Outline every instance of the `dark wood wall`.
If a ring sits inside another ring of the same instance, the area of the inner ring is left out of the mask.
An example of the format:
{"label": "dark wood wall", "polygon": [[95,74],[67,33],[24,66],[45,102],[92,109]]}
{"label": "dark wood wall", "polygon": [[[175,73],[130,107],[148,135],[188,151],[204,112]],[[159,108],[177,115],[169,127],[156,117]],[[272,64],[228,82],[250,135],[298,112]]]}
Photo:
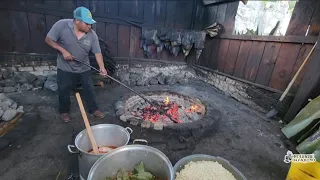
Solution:
{"label": "dark wood wall", "polygon": [[55,51],[48,47],[44,42],[45,35],[56,21],[63,18],[72,18],[74,9],[79,6],[85,6],[91,10],[94,18],[98,21],[96,28],[97,34],[101,39],[105,40],[114,56],[123,57],[143,57],[143,53],[140,47],[140,40],[141,26],[150,27],[167,27],[187,29],[202,29],[201,23],[203,16],[203,8],[202,0],[186,0],[182,1],[178,0],[103,0],[70,0],[64,1],[60,0],[22,0],[10,1],[6,0],[0,2],[0,21],[3,25],[0,28],[0,52],[40,53],[43,54],[55,54]]}

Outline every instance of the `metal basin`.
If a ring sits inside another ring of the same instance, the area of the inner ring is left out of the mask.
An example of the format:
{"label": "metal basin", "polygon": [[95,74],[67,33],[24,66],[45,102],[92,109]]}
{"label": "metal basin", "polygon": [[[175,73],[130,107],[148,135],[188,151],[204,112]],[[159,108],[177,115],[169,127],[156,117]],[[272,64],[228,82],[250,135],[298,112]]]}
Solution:
{"label": "metal basin", "polygon": [[157,177],[166,178],[169,180],[174,180],[173,173],[173,167],[170,161],[167,156],[157,149],[149,146],[143,145],[128,145],[118,148],[107,154],[103,156],[98,160],[96,162],[92,167],[89,173],[87,180],[105,180],[106,177],[115,177],[120,168],[123,168],[129,171],[133,170],[134,167],[142,161],[145,166],[145,170],[151,173]]}
{"label": "metal basin", "polygon": [[247,180],[245,176],[235,167],[229,163],[230,162],[224,159],[224,158],[212,156],[210,155],[200,154],[197,154],[193,155],[187,156],[181,159],[175,164],[173,168],[174,170],[174,177],[176,177],[176,173],[181,171],[184,167],[187,164],[191,161],[200,161],[204,160],[209,161],[215,161],[219,163],[226,169],[231,173],[232,173],[234,177],[238,180]]}
{"label": "metal basin", "polygon": [[[121,126],[113,124],[100,124],[98,125],[91,126],[92,132],[96,142],[97,146],[113,146],[120,147],[128,144],[130,138],[130,134],[134,131],[128,127],[124,128]],[[98,154],[100,155],[93,154],[89,154],[88,151],[92,149],[92,147],[86,129],[85,129],[76,136],[75,141],[75,145],[68,145],[68,149],[70,153],[74,153],[78,154],[78,158],[79,168],[80,179],[85,180],[92,166],[98,159],[105,154]]]}

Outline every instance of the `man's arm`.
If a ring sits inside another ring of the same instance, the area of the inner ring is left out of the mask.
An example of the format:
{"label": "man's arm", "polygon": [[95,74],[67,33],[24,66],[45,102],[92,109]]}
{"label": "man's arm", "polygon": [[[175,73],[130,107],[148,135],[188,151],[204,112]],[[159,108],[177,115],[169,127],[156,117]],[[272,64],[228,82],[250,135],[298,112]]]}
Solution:
{"label": "man's arm", "polygon": [[59,45],[59,44],[53,41],[50,37],[46,36],[45,41],[48,45],[57,50],[63,54],[66,50]]}
{"label": "man's arm", "polygon": [[95,57],[100,69],[105,68],[103,58],[102,53],[98,53],[94,55],[96,56]]}
{"label": "man's arm", "polygon": [[72,55],[66,50],[57,43],[56,42],[60,37],[60,31],[62,27],[62,25],[61,21],[57,21],[52,27],[48,33],[45,39],[45,41],[48,45],[57,50],[63,55],[64,59],[72,60]]}
{"label": "man's arm", "polygon": [[102,75],[106,75],[107,73],[107,72],[104,65],[103,57],[101,51],[99,42],[97,34],[93,31],[94,38],[92,43],[92,47],[91,50],[94,55],[95,53],[95,57],[98,64],[101,72],[102,72]]}

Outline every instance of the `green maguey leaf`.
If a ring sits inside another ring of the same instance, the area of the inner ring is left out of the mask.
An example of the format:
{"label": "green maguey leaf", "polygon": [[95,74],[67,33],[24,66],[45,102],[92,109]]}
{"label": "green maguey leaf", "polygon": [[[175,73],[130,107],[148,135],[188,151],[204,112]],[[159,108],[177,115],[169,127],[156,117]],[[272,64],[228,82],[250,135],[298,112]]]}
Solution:
{"label": "green maguey leaf", "polygon": [[313,153],[317,161],[320,162],[320,143],[317,148],[318,149],[313,152]]}
{"label": "green maguey leaf", "polygon": [[133,169],[137,170],[135,171],[139,173],[141,172],[144,172],[145,170],[144,169],[144,165],[142,161]]}
{"label": "green maguey leaf", "polygon": [[315,120],[320,118],[320,96],[318,96],[318,97],[314,99],[305,106],[297,115],[294,119],[283,128],[281,130],[287,138],[291,138],[292,137],[303,130]]}
{"label": "green maguey leaf", "polygon": [[120,169],[117,174],[117,176],[116,174],[117,180],[130,180],[128,173],[128,172],[123,169]]}
{"label": "green maguey leaf", "polygon": [[319,127],[318,131],[317,131],[311,136],[306,139],[301,143],[296,147],[298,148],[296,148],[299,153],[305,154],[312,153],[317,149],[320,144],[320,129]]}
{"label": "green maguey leaf", "polygon": [[134,167],[135,171],[133,175],[132,174],[130,178],[133,180],[153,180],[155,179],[155,175],[154,177],[151,173],[148,172],[145,172],[144,166],[143,162],[140,162],[135,168]]}

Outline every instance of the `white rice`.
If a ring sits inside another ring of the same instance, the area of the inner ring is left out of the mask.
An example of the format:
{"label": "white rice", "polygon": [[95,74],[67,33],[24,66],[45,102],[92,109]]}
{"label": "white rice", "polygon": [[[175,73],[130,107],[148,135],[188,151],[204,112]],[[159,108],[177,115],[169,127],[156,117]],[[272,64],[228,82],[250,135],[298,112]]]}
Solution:
{"label": "white rice", "polygon": [[198,161],[194,162],[192,161],[187,164],[184,167],[181,171],[176,173],[176,179],[174,180],[236,180],[234,176],[226,169],[220,164],[218,162],[210,161]]}

